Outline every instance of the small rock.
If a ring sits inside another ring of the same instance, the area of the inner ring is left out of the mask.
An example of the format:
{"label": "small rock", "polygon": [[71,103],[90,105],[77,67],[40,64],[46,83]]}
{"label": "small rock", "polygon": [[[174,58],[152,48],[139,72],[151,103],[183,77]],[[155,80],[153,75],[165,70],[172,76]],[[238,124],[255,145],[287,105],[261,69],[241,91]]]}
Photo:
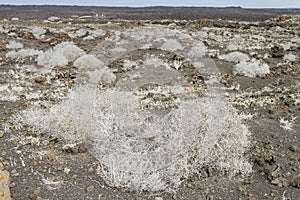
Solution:
{"label": "small rock", "polygon": [[283,15],[279,17],[278,20],[279,21],[281,22],[286,21],[291,19],[292,17],[288,15]]}
{"label": "small rock", "polygon": [[282,178],[282,183],[283,187],[289,187],[289,185],[288,181],[284,178]]}
{"label": "small rock", "polygon": [[37,195],[39,195],[41,192],[41,188],[39,187],[35,189],[33,193]]}
{"label": "small rock", "polygon": [[19,174],[16,169],[14,169],[11,171],[11,175],[14,176],[19,176]]}
{"label": "small rock", "polygon": [[163,198],[161,197],[155,197],[155,200],[163,200]]}
{"label": "small rock", "polygon": [[277,178],[271,181],[271,183],[275,185],[276,185],[280,184],[280,180]]}
{"label": "small rock", "polygon": [[37,161],[33,160],[30,164],[30,166],[29,164],[30,168],[35,168],[33,167],[37,166]]}
{"label": "small rock", "polygon": [[56,155],[54,151],[50,150],[47,152],[47,158],[50,160],[54,160],[56,157]]}
{"label": "small rock", "polygon": [[89,173],[93,173],[95,171],[93,167],[90,167],[88,170]]}
{"label": "small rock", "polygon": [[206,198],[209,200],[214,200],[214,196],[212,195],[210,195]]}
{"label": "small rock", "polygon": [[63,150],[67,152],[68,153],[76,153],[74,154],[81,153],[86,153],[87,151],[86,146],[85,148],[84,144],[80,143],[81,144],[68,144],[63,146]]}
{"label": "small rock", "polygon": [[42,83],[46,82],[47,79],[46,78],[42,76],[37,76],[39,77],[35,77],[34,80],[36,83]]}
{"label": "small rock", "polygon": [[271,48],[271,53],[273,57],[283,57],[285,55],[284,48],[280,45],[275,45],[275,46]]}
{"label": "small rock", "polygon": [[240,186],[239,189],[240,192],[246,192],[246,188],[242,186]]}
{"label": "small rock", "polygon": [[298,175],[293,177],[292,181],[292,185],[295,187],[300,189],[300,174]]}
{"label": "small rock", "polygon": [[86,191],[89,192],[93,192],[95,190],[94,186],[90,186],[86,188]]}
{"label": "small rock", "polygon": [[40,187],[39,187],[35,189],[32,194],[29,195],[31,200],[36,200],[43,199],[40,197],[41,189]]}
{"label": "small rock", "polygon": [[0,138],[4,136],[4,131],[0,131]]}
{"label": "small rock", "polygon": [[9,172],[0,170],[0,199],[3,200],[9,200],[11,199],[10,195],[9,184]]}
{"label": "small rock", "polygon": [[276,185],[280,187],[288,187],[289,186],[288,181],[284,178],[277,178],[273,180],[270,182],[274,185]]}
{"label": "small rock", "polygon": [[13,182],[9,184],[10,189],[11,188],[14,188],[16,185],[17,184]]}
{"label": "small rock", "polygon": [[293,152],[298,152],[300,149],[300,148],[295,145],[294,145],[290,147],[290,150]]}
{"label": "small rock", "polygon": [[65,167],[64,169],[64,173],[69,174],[70,170],[69,168]]}

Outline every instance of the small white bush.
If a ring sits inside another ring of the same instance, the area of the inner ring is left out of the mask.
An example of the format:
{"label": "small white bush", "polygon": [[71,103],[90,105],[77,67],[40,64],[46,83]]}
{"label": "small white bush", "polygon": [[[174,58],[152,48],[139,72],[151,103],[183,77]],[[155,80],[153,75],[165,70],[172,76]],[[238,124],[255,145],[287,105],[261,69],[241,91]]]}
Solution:
{"label": "small white bush", "polygon": [[240,52],[233,52],[223,55],[218,56],[219,59],[226,60],[226,61],[238,63],[243,62],[249,61],[250,59],[248,55]]}
{"label": "small white bush", "polygon": [[0,25],[0,33],[5,33],[6,31],[3,26]]}
{"label": "small white bush", "polygon": [[194,38],[200,39],[204,39],[208,37],[208,36],[207,32],[206,32],[201,31],[197,32],[194,34],[193,35]]}
{"label": "small white bush", "polygon": [[36,39],[42,39],[43,38],[45,33],[46,33],[46,29],[45,29],[42,27],[34,27],[34,29],[33,27],[31,31],[32,33]]}
{"label": "small white bush", "polygon": [[103,69],[104,67],[104,63],[93,55],[91,55],[87,54],[80,57],[76,60],[75,59],[74,66],[77,67],[79,70],[84,71],[100,69]]}
{"label": "small white bush", "polygon": [[74,44],[70,42],[62,42],[54,47],[53,49],[50,49],[44,52],[39,54],[36,60],[38,64],[43,66],[45,67],[49,67],[51,68],[57,66],[62,66],[66,65],[70,62],[72,62],[78,58],[79,57],[85,54],[85,52]]}
{"label": "small white bush", "polygon": [[95,30],[91,32],[91,36],[97,38],[98,37],[102,37],[106,35],[106,31],[105,31],[101,29],[96,29],[98,30]]}
{"label": "small white bush", "polygon": [[295,120],[298,118],[294,116],[293,117],[292,115],[291,120],[283,119],[285,118],[280,118],[279,123],[280,121],[280,127],[287,131],[291,131],[295,130],[293,128],[294,125],[295,127]]}
{"label": "small white bush", "polygon": [[100,81],[99,79],[100,84],[105,85],[110,85],[114,83],[116,79],[116,78],[115,74],[110,71],[110,70],[107,69],[102,71],[104,72],[101,74]]}
{"label": "small white bush", "polygon": [[199,42],[193,46],[188,54],[189,57],[192,58],[196,58],[204,56],[206,52],[206,48],[204,44],[201,42]]}
{"label": "small white bush", "polygon": [[173,51],[181,50],[183,49],[182,45],[176,40],[174,39],[170,39],[166,41],[161,47],[162,50]]}
{"label": "small white bush", "polygon": [[178,108],[174,108],[163,116],[141,109],[141,102],[133,93],[115,89],[99,90],[93,87],[80,87],[71,92],[66,100],[48,110],[40,109],[32,109],[24,111],[18,119],[21,122],[35,127],[41,131],[53,133],[71,143],[83,142],[99,161],[101,165],[99,172],[104,180],[112,186],[123,187],[133,190],[140,191],[146,190],[154,192],[165,190],[171,192],[179,187],[183,179],[198,173],[205,164],[232,175],[239,173],[245,175],[251,172],[251,166],[244,154],[251,143],[247,138],[251,135],[243,121],[248,117],[237,113],[235,109],[218,97],[211,98],[207,97],[199,99],[183,100]]}
{"label": "small white bush", "polygon": [[42,52],[41,51],[33,49],[22,49],[18,51],[11,51],[7,52],[5,56],[8,58],[15,59],[17,60],[22,59],[26,57],[30,57],[38,55]]}
{"label": "small white bush", "polygon": [[104,63],[93,55],[84,55],[80,57],[74,62],[74,66],[78,68],[80,70],[81,74],[82,75],[87,74],[89,79],[88,82],[93,84],[97,84],[99,83],[103,85],[110,85],[116,80],[116,76],[106,67],[105,68]]}
{"label": "small white bush", "polygon": [[163,60],[158,57],[154,55],[150,55],[146,56],[146,57],[143,63],[146,66],[156,67],[163,66],[168,66],[168,63],[164,62]]}
{"label": "small white bush", "polygon": [[23,44],[15,41],[10,41],[6,46],[6,48],[11,49],[19,49],[23,48]]}
{"label": "small white bush", "polygon": [[296,55],[289,53],[291,54],[285,54],[283,58],[284,61],[288,61],[292,62],[296,61],[297,57]]}
{"label": "small white bush", "polygon": [[80,29],[78,30],[74,33],[70,33],[68,34],[70,38],[74,38],[73,39],[75,38],[82,37],[88,33],[88,30],[86,29]]}
{"label": "small white bush", "polygon": [[228,45],[226,49],[229,51],[234,51],[238,50],[238,46],[236,44],[232,44],[232,43]]}
{"label": "small white bush", "polygon": [[116,80],[116,76],[108,69],[100,69],[102,70],[98,70],[90,71],[86,72],[89,78],[88,82],[93,84],[110,85]]}
{"label": "small white bush", "polygon": [[265,75],[270,73],[269,67],[266,63],[262,63],[258,60],[252,60],[248,62],[242,62],[234,66],[234,68],[233,73],[236,74],[243,75],[248,77],[265,76]]}
{"label": "small white bush", "polygon": [[127,71],[135,67],[138,68],[138,64],[134,61],[128,60],[124,60],[123,69],[123,70]]}
{"label": "small white bush", "polygon": [[117,47],[110,50],[110,51],[115,54],[123,53],[127,51],[127,49],[125,48],[119,47]]}
{"label": "small white bush", "polygon": [[48,21],[52,22],[56,22],[60,21],[60,18],[56,16],[52,16],[48,18]]}
{"label": "small white bush", "polygon": [[200,69],[204,69],[205,66],[203,62],[194,62],[193,64],[195,68],[199,70]]}

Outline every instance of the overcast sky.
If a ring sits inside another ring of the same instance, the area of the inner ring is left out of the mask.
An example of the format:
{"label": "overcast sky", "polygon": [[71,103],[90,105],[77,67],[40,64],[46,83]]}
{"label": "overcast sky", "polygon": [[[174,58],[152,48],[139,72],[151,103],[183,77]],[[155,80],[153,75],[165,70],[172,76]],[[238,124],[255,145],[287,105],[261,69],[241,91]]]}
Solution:
{"label": "overcast sky", "polygon": [[84,5],[107,6],[156,6],[160,5],[165,6],[215,6],[219,7],[230,6],[238,6],[254,8],[300,8],[300,0],[0,0],[0,4],[28,5],[45,5],[43,4],[52,5]]}

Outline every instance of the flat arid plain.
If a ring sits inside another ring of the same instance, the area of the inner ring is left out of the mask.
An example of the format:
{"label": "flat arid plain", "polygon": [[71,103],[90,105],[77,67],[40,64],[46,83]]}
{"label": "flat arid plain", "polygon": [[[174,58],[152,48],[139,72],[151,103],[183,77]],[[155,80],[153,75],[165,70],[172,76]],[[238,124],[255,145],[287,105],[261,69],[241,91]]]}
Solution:
{"label": "flat arid plain", "polygon": [[15,6],[1,5],[0,13],[0,199],[50,199],[152,199],[156,200],[181,199],[243,199],[255,200],[268,199],[297,200],[300,196],[300,9],[244,9],[239,7],[217,8],[173,7],[122,8],[66,6]]}

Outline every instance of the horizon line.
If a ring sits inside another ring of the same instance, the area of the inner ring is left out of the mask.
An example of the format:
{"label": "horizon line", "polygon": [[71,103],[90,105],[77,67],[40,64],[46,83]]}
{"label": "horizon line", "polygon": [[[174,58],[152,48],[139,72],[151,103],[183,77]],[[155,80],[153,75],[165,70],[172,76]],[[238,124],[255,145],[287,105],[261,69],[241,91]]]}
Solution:
{"label": "horizon line", "polygon": [[300,7],[246,7],[234,5],[230,6],[210,6],[204,5],[206,6],[196,5],[154,5],[136,6],[132,5],[128,6],[124,5],[88,5],[68,4],[0,4],[0,6],[69,6],[88,7],[105,7],[124,8],[142,8],[161,7],[174,7],[195,8],[233,8],[252,9],[300,9]]}

